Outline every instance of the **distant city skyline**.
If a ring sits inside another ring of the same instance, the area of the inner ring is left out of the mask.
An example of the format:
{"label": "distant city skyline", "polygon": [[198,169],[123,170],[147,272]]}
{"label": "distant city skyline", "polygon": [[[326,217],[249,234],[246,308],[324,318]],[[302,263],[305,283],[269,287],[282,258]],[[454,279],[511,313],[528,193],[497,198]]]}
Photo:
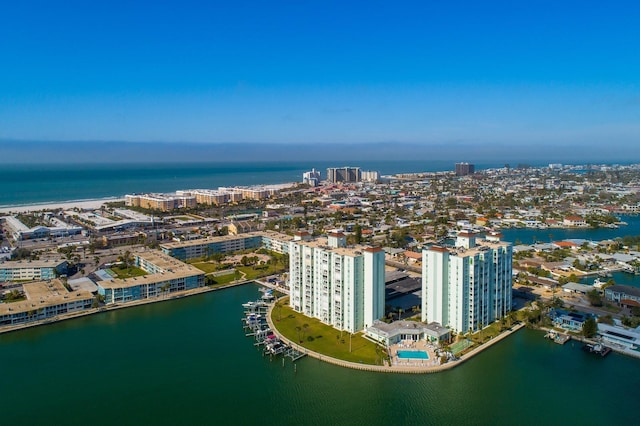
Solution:
{"label": "distant city skyline", "polygon": [[0,40],[0,147],[27,142],[92,141],[253,144],[344,144],[399,143],[439,149],[449,146],[521,149],[525,157],[540,145],[583,154],[585,150],[635,149],[640,135],[640,58],[638,51],[640,6],[631,2],[538,2],[527,4],[497,1],[441,3],[410,2],[392,6],[382,2],[359,2],[203,4],[188,1],[158,4],[154,2],[56,3],[24,1],[4,4]]}

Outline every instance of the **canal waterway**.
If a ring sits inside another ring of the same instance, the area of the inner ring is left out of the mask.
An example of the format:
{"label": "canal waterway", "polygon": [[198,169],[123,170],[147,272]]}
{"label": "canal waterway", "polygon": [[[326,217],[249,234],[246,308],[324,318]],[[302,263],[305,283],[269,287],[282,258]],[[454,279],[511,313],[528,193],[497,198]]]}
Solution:
{"label": "canal waterway", "polygon": [[349,370],[306,357],[297,361],[296,373],[290,360],[285,363],[262,356],[241,328],[242,303],[259,297],[258,287],[252,284],[198,296],[100,314],[57,324],[0,335],[0,395],[2,424],[247,424],[307,425],[508,424],[629,424],[635,421],[635,391],[640,385],[640,360],[613,354],[603,359],[581,351],[578,343],[559,346],[545,340],[539,332],[524,329],[451,371],[427,375],[397,375]]}
{"label": "canal waterway", "polygon": [[[628,215],[621,216],[621,220],[627,223],[627,225],[622,225],[618,228],[578,229],[565,229],[557,228],[541,229],[519,228],[506,228],[501,230],[505,240],[515,244],[531,244],[537,242],[541,243],[571,239],[582,239],[594,241],[598,241],[640,235],[640,215]],[[600,279],[606,281],[611,278],[618,284],[640,287],[640,276],[635,275],[624,272],[614,272],[611,277],[602,277]],[[598,276],[590,276],[581,281],[586,284],[592,284]]]}
{"label": "canal waterway", "polygon": [[544,229],[522,228],[505,228],[500,231],[504,235],[504,240],[517,244],[531,244],[536,242],[545,243],[570,239],[582,239],[596,241],[619,238],[626,236],[640,236],[640,215],[626,215],[618,217],[628,225],[622,225],[617,228],[599,228],[595,229],[589,228],[550,228]]}

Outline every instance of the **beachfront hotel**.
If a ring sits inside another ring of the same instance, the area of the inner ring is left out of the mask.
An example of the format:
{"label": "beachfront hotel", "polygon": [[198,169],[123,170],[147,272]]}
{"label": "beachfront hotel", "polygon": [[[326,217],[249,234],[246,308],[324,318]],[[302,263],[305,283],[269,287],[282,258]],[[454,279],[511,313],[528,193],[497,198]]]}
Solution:
{"label": "beachfront hotel", "polygon": [[67,273],[68,263],[66,260],[20,260],[18,261],[6,261],[0,262],[0,282],[11,281],[42,280],[50,280],[59,276]]}
{"label": "beachfront hotel", "polygon": [[500,234],[490,235],[485,239],[477,239],[475,234],[467,232],[459,232],[454,248],[435,246],[423,251],[422,292],[422,322],[437,322],[459,333],[474,332],[505,316],[512,308],[512,247],[510,243],[500,242]]}
{"label": "beachfront hotel", "polygon": [[315,318],[340,330],[351,332],[357,332],[371,325],[377,320],[384,316],[385,300],[384,292],[385,286],[385,264],[384,251],[380,248],[358,246],[346,247],[346,237],[341,233],[329,233],[327,238],[320,238],[313,240],[301,233],[290,244],[289,252],[290,260],[289,282],[290,290],[290,306],[296,311]]}
{"label": "beachfront hotel", "polygon": [[158,251],[149,251],[140,253],[134,255],[135,266],[147,272],[147,275],[123,279],[108,279],[98,282],[98,293],[105,297],[105,304],[121,303],[159,297],[180,291],[189,290],[204,286],[204,273],[198,269]]}
{"label": "beachfront hotel", "polygon": [[26,300],[9,303],[0,303],[0,326],[20,324],[51,318],[56,316],[88,309],[92,307],[94,302],[94,296],[90,291],[82,290],[68,291],[61,281],[57,280],[44,281],[24,284],[23,288]]}
{"label": "beachfront hotel", "polygon": [[146,209],[165,211],[170,211],[182,208],[192,208],[196,207],[196,197],[188,195],[177,195],[155,194],[135,194],[133,195],[125,195],[125,203],[127,206],[138,207]]}

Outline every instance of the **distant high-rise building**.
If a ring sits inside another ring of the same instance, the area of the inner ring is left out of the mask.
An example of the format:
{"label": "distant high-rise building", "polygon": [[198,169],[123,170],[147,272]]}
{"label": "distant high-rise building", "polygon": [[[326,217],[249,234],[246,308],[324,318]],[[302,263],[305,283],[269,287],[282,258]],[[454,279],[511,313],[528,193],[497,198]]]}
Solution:
{"label": "distant high-rise building", "polygon": [[314,167],[311,171],[303,173],[303,183],[307,184],[312,187],[316,186],[320,183],[321,179],[321,175],[319,171],[316,171]]}
{"label": "distant high-rise building", "polygon": [[364,182],[368,182],[375,183],[379,181],[380,179],[380,175],[378,171],[361,171],[361,181]]}
{"label": "distant high-rise building", "polygon": [[484,240],[477,240],[474,234],[462,231],[458,236],[455,247],[450,248],[435,246],[423,251],[422,297],[422,320],[428,322],[437,322],[460,333],[477,330],[482,326],[486,326],[503,317],[511,310],[512,298],[512,247],[510,243],[501,242],[498,235],[489,236]]}
{"label": "distant high-rise building", "polygon": [[456,176],[466,176],[474,173],[475,172],[475,168],[474,164],[466,163],[467,162],[463,162],[459,163],[455,163],[455,170]]}
{"label": "distant high-rise building", "polygon": [[327,168],[327,180],[333,183],[346,182],[359,182],[361,179],[361,172],[359,167],[342,167],[338,168]]}

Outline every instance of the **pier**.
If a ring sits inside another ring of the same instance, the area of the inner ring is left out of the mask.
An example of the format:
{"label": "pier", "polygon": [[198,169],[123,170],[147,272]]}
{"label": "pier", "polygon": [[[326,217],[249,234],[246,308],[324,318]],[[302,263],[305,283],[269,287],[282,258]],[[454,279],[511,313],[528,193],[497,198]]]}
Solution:
{"label": "pier", "polygon": [[[282,341],[271,329],[266,319],[270,308],[275,300],[272,289],[261,289],[263,296],[259,300],[243,303],[245,317],[241,319],[245,332],[245,336],[255,338],[254,346],[259,347],[263,347],[263,356],[269,355],[270,357],[282,355],[283,367],[285,358],[289,358],[294,362],[305,356],[307,353]],[[297,370],[296,363],[293,367]]]}
{"label": "pier", "polygon": [[611,348],[601,344],[593,344],[587,343],[582,346],[582,350],[599,355],[602,357],[604,357],[609,354],[612,350]]}
{"label": "pier", "polygon": [[570,335],[561,333],[554,330],[551,330],[546,333],[544,337],[549,339],[553,341],[555,343],[563,345],[570,340],[571,340],[571,336]]}

